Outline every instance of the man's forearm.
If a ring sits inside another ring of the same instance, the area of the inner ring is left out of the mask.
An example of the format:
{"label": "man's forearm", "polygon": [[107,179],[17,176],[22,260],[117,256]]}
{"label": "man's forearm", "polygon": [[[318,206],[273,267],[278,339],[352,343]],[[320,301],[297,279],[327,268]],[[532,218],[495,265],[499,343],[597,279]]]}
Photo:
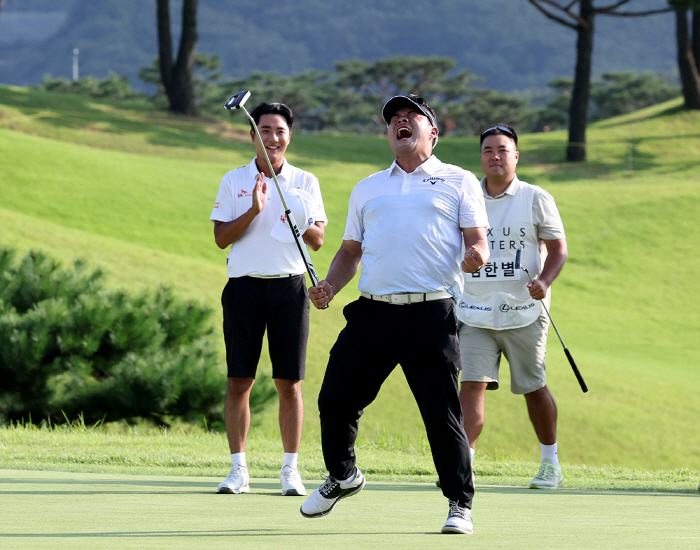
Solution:
{"label": "man's forearm", "polygon": [[228,222],[214,221],[214,231],[216,244],[222,249],[224,249],[234,242],[240,239],[252,223],[256,216],[251,209],[236,219]]}
{"label": "man's forearm", "polygon": [[561,272],[568,256],[566,241],[562,239],[560,240],[545,241],[548,253],[541,273],[538,278],[549,287],[556,279]]}
{"label": "man's forearm", "polygon": [[352,245],[351,247],[341,246],[336,255],[331,263],[326,280],[332,287],[334,296],[336,294],[350,282],[356,274],[359,268],[361,257],[361,249],[358,242],[356,246]]}

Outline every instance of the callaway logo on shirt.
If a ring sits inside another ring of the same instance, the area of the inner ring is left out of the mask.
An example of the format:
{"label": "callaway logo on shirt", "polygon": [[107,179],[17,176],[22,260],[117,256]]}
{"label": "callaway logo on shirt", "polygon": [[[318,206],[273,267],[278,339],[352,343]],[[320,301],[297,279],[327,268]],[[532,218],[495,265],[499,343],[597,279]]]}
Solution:
{"label": "callaway logo on shirt", "polygon": [[423,182],[429,182],[432,184],[430,185],[434,185],[439,181],[445,183],[445,179],[443,178],[435,177],[431,177],[423,180]]}

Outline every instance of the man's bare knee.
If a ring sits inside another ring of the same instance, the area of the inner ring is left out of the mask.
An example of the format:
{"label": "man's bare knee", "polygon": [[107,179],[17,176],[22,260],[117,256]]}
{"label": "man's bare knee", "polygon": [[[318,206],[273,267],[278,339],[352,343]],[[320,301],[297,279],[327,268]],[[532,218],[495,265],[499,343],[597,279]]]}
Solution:
{"label": "man's bare knee", "polygon": [[229,377],[227,384],[227,398],[238,400],[243,398],[249,395],[255,380],[254,378],[247,378]]}
{"label": "man's bare knee", "polygon": [[274,379],[275,384],[279,395],[280,401],[291,401],[301,399],[302,392],[301,389],[301,380],[296,380]]}

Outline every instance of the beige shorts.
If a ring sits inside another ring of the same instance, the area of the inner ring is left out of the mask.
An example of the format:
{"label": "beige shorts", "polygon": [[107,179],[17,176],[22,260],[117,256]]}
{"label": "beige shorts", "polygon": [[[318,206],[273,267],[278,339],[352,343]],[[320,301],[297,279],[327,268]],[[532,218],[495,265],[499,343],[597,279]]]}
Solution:
{"label": "beige shorts", "polygon": [[486,382],[489,390],[499,389],[499,371],[501,355],[505,356],[510,366],[511,382],[511,391],[515,394],[523,394],[530,393],[544,387],[546,383],[545,370],[546,345],[549,321],[544,312],[535,322],[527,326],[515,329],[497,330],[473,327],[460,323],[459,338],[462,363],[460,382]]}

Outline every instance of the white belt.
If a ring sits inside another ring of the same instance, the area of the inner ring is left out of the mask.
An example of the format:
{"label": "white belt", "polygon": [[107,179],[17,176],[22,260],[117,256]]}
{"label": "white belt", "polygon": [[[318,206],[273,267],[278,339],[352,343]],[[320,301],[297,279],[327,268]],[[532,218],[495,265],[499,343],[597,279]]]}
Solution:
{"label": "white belt", "polygon": [[298,274],[287,273],[283,273],[285,274],[265,275],[249,275],[250,277],[257,278],[265,279],[280,278],[286,278],[295,276]]}
{"label": "white belt", "polygon": [[402,293],[383,295],[372,295],[365,292],[360,293],[362,297],[376,301],[380,301],[395,305],[408,305],[413,303],[417,303],[441,299],[452,298],[452,295],[446,291],[436,291],[438,292],[420,293]]}

